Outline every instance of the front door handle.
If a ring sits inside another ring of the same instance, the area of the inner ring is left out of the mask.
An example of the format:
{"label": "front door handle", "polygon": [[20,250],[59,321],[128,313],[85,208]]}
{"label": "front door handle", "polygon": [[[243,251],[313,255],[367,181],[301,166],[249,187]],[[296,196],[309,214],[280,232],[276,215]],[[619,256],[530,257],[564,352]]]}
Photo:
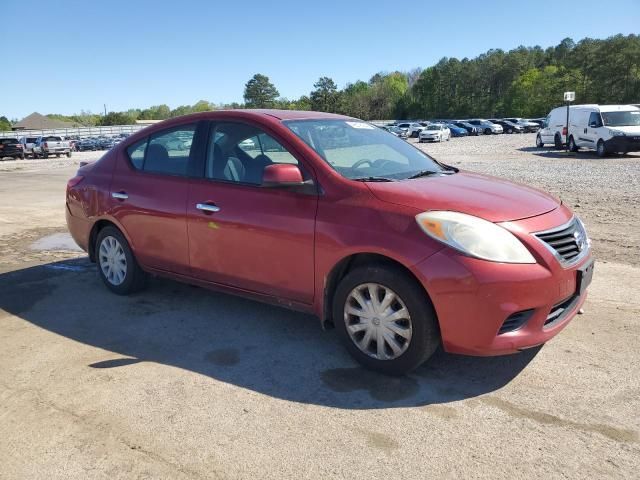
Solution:
{"label": "front door handle", "polygon": [[195,205],[197,209],[202,211],[206,213],[214,213],[220,211],[220,207],[217,206],[209,203],[199,203]]}
{"label": "front door handle", "polygon": [[118,192],[112,192],[112,195],[111,193],[112,198],[120,200],[124,200],[128,199],[128,194],[125,192],[122,191]]}

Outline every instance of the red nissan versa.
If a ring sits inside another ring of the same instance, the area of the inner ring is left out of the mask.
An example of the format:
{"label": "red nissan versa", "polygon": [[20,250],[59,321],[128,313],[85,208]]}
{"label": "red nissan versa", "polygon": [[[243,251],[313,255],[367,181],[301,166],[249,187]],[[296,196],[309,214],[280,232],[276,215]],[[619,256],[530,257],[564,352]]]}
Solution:
{"label": "red nissan versa", "polygon": [[67,187],[66,212],[68,227],[75,241],[89,254],[107,288],[118,294],[128,294],[144,287],[146,274],[160,275],[313,313],[338,329],[352,355],[364,365],[393,375],[408,372],[426,360],[442,341],[445,351],[473,355],[495,355],[512,353],[544,343],[563,329],[583,304],[593,271],[590,244],[582,222],[561,202],[538,190],[444,165],[390,133],[355,118],[323,113],[265,110],[240,110],[201,113],[177,118],[148,127],[115,146],[98,161],[81,167]]}

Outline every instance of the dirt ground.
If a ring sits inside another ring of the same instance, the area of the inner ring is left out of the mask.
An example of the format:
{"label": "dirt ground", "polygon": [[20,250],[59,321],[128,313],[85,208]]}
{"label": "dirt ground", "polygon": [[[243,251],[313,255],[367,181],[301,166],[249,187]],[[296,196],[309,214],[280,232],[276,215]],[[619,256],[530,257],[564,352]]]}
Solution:
{"label": "dirt ground", "polygon": [[343,350],[334,331],[323,332],[313,317],[164,280],[154,280],[146,291],[130,297],[113,296],[101,285],[93,266],[64,233],[64,188],[81,159],[97,158],[95,153],[77,154],[70,160],[0,162],[0,479],[85,479],[390,478],[635,478],[640,467],[640,294],[640,155],[600,159],[589,153],[574,155],[532,148],[533,134],[459,139],[419,147],[454,166],[520,181],[553,192],[578,213],[588,226],[597,260],[596,273],[584,311],[561,334],[544,347],[513,356],[477,359],[440,353],[407,378],[389,378],[363,370]]}

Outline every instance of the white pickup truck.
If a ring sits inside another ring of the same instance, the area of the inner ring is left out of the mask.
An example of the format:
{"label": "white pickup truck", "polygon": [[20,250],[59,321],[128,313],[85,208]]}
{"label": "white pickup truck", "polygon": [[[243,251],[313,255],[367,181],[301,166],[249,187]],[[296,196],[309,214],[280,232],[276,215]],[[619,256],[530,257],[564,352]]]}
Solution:
{"label": "white pickup truck", "polygon": [[44,158],[48,158],[49,155],[55,155],[59,157],[63,154],[70,158],[72,154],[70,143],[67,141],[63,141],[62,137],[56,136],[41,136],[36,139],[33,148],[33,157],[36,158],[40,157]]}

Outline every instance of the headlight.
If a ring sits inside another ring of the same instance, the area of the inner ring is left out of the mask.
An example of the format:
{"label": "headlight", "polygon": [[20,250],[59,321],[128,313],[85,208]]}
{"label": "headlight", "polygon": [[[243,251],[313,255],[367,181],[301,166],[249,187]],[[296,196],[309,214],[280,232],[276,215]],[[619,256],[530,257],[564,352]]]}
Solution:
{"label": "headlight", "polygon": [[615,136],[625,136],[624,132],[616,130],[609,130],[610,135]]}
{"label": "headlight", "polygon": [[421,213],[416,216],[417,223],[427,235],[461,252],[474,257],[495,262],[512,263],[524,263],[531,264],[537,262],[526,248],[515,236],[505,229],[493,223],[474,216],[456,212],[446,211],[429,211]]}

